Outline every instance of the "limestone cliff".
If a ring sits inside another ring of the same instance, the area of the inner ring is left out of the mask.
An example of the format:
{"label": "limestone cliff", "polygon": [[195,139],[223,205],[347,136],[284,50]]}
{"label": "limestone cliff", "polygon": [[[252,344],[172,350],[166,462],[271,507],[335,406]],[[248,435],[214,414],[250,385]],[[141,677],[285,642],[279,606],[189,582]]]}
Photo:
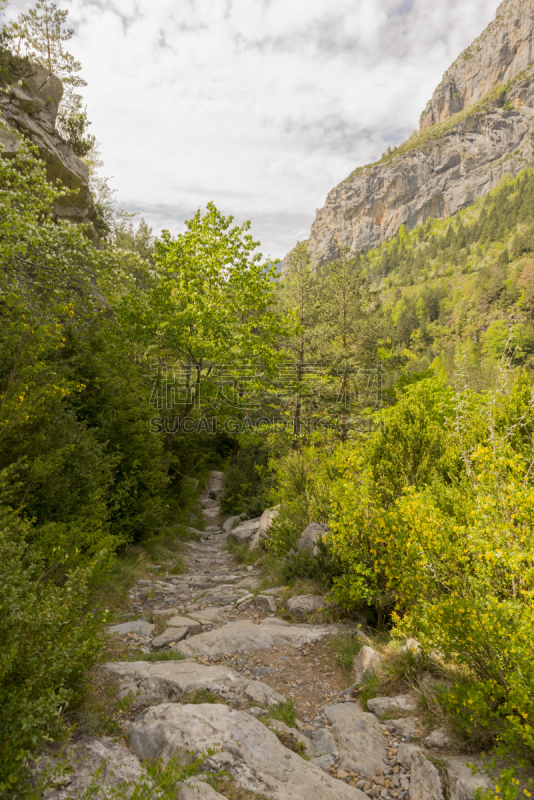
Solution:
{"label": "limestone cliff", "polygon": [[424,224],[429,217],[446,218],[492,190],[504,175],[514,175],[533,163],[534,105],[534,65],[532,59],[534,0],[507,0],[499,6],[497,18],[486,31],[451,67],[423,115],[421,129],[395,151],[375,164],[357,170],[329,193],[324,207],[319,210],[312,226],[308,247],[313,267],[318,267],[335,257],[343,250],[364,252],[392,238],[403,223],[410,228]]}
{"label": "limestone cliff", "polygon": [[470,47],[466,49],[447,71],[421,117],[421,130],[440,122],[478,101],[499,84],[510,79],[528,67],[534,58],[534,0],[506,0],[498,6],[496,18],[476,40]]}
{"label": "limestone cliff", "polygon": [[38,65],[32,65],[33,74],[9,85],[0,86],[0,120],[5,124],[0,130],[0,141],[5,155],[15,153],[19,145],[19,138],[13,134],[19,131],[36,146],[46,166],[48,180],[54,184],[59,178],[63,185],[77,193],[60,199],[55,203],[55,212],[59,218],[89,223],[88,216],[91,203],[91,195],[89,189],[89,172],[87,167],[74,153],[72,147],[63,140],[55,127],[59,104],[63,93],[63,87],[61,81],[49,71]]}

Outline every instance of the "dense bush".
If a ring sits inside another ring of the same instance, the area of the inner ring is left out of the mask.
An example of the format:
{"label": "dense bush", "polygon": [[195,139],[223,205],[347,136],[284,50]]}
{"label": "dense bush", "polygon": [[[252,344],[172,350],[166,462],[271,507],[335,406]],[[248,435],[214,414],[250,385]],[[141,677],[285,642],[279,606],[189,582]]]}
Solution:
{"label": "dense bush", "polygon": [[95,663],[100,651],[99,620],[85,610],[90,576],[106,553],[99,554],[85,568],[69,569],[69,556],[64,556],[65,580],[59,586],[49,579],[46,561],[39,548],[28,543],[31,536],[30,526],[4,505],[0,505],[0,640],[2,644],[0,651],[0,796],[16,796],[16,789],[22,785],[27,758],[45,740],[65,732],[62,715],[68,705],[74,702],[83,688],[85,672]]}

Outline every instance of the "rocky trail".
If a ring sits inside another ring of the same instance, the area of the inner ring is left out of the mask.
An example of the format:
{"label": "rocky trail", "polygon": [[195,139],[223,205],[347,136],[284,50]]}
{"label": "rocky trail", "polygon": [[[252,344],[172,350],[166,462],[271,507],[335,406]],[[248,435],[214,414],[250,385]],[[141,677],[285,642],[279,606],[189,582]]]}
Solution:
{"label": "rocky trail", "polygon": [[[132,704],[126,722],[131,751],[112,739],[82,737],[71,746],[70,755],[76,764],[68,786],[46,795],[52,800],[82,796],[96,770],[103,767],[102,782],[138,781],[144,760],[157,757],[166,762],[176,753],[192,752],[199,756],[213,750],[203,765],[206,772],[226,772],[232,785],[242,792],[228,797],[263,797],[269,800],[330,800],[380,797],[384,800],[467,799],[473,797],[473,779],[464,762],[451,765],[446,794],[439,769],[410,741],[416,729],[411,714],[416,705],[411,697],[379,698],[369,702],[375,713],[366,712],[347,686],[347,675],[337,664],[330,640],[348,630],[348,626],[288,622],[275,615],[281,611],[286,587],[275,587],[258,594],[261,578],[257,568],[238,566],[226,548],[234,519],[222,525],[218,500],[222,487],[222,473],[212,472],[200,500],[206,530],[196,531],[198,541],[187,543],[187,574],[141,579],[130,591],[131,611],[140,618],[113,626],[108,630],[124,645],[142,652],[179,653],[181,660],[116,661],[102,667],[118,685],[120,696]],[[207,800],[224,797],[198,776],[180,790],[180,800]],[[281,721],[289,700],[294,702],[296,729]],[[362,673],[369,667],[370,648],[364,647],[359,658]],[[306,596],[294,599],[293,608],[315,606]]]}

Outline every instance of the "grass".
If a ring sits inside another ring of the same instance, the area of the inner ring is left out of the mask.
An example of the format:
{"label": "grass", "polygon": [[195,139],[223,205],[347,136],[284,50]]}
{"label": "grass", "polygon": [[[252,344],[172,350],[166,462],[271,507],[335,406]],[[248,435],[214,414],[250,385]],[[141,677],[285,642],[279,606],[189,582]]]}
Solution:
{"label": "grass", "polygon": [[164,651],[158,652],[154,651],[147,653],[145,653],[139,650],[134,650],[129,652],[127,661],[139,661],[156,662],[175,661],[185,660],[186,656],[181,653],[173,651]]}
{"label": "grass", "polygon": [[233,776],[226,774],[222,776],[211,776],[207,781],[212,788],[228,800],[268,800],[265,796],[261,795],[242,789],[236,785]]}
{"label": "grass", "polygon": [[296,722],[295,718],[296,716],[294,704],[292,700],[287,700],[283,703],[278,704],[275,708],[270,711],[270,717],[275,720],[278,720],[284,723],[289,727],[296,728]]}
{"label": "grass", "polygon": [[207,690],[197,690],[197,691],[183,695],[178,701],[182,704],[223,704],[227,705],[227,702],[221,697]]}
{"label": "grass", "polygon": [[228,538],[227,549],[234,558],[238,564],[249,565],[254,565],[265,557],[264,551],[260,548],[249,550],[247,543],[238,543]]}
{"label": "grass", "polygon": [[358,655],[364,644],[359,638],[347,633],[334,638],[331,642],[331,646],[334,651],[337,664],[343,668],[348,673],[352,673],[352,667],[354,658]]}

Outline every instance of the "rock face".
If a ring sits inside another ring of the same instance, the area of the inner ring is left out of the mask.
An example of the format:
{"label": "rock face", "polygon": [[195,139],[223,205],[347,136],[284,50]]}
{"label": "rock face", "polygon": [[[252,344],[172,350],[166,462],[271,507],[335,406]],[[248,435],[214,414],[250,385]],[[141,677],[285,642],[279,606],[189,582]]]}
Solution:
{"label": "rock face", "polygon": [[[445,219],[490,192],[506,174],[513,176],[531,163],[533,158],[532,133],[534,129],[534,71],[531,63],[534,58],[534,0],[507,0],[498,7],[497,18],[448,70],[422,116],[420,132],[399,148],[399,152],[376,163],[359,169],[329,193],[324,207],[318,211],[307,246],[313,268],[317,269],[347,249],[351,253],[364,252],[394,237],[403,224],[410,229],[423,224],[431,217]],[[513,78],[513,86],[503,85],[506,95],[487,97],[487,93]],[[289,258],[285,257],[283,273],[287,271]],[[457,120],[449,118],[457,112],[463,112]],[[501,108],[506,99],[506,110]]]}
{"label": "rock face", "polygon": [[480,99],[502,81],[508,80],[527,68],[534,58],[534,3],[530,0],[504,0],[497,9],[496,18],[476,40],[468,47],[445,73],[441,82],[421,117],[421,126],[422,130],[449,117]]}
{"label": "rock face", "polygon": [[317,523],[311,522],[305,529],[301,535],[297,544],[297,549],[299,552],[305,549],[309,549],[314,556],[318,554],[319,550],[317,543],[317,540],[322,538],[326,530],[326,526],[321,523]]}
{"label": "rock face", "polygon": [[176,705],[168,704],[149,709],[128,726],[133,751],[141,759],[160,757],[166,762],[176,752],[192,751],[199,755],[212,747],[216,752],[206,763],[208,767],[225,770],[233,776],[238,787],[262,795],[271,800],[366,800],[366,796],[359,790],[329,776],[317,766],[285,748],[273,732],[251,715],[241,711],[235,711],[223,705]]}
{"label": "rock face", "polygon": [[37,147],[40,156],[46,165],[47,179],[54,184],[59,179],[66,188],[74,190],[75,194],[56,200],[54,208],[58,218],[89,223],[88,215],[91,202],[89,187],[89,169],[74,153],[72,147],[63,140],[55,128],[58,109],[63,93],[63,86],[60,80],[50,71],[39,65],[31,65],[34,71],[33,75],[22,80],[22,86],[17,83],[0,88],[0,119],[6,127],[0,131],[0,143],[4,148],[4,155],[13,155],[18,150],[19,140],[15,133],[20,133]]}
{"label": "rock face", "polygon": [[325,710],[325,714],[332,724],[332,734],[338,749],[342,769],[365,775],[375,775],[377,769],[383,770],[385,766],[385,755],[384,742],[379,723],[373,714],[363,712],[359,706],[350,702],[329,707]]}

